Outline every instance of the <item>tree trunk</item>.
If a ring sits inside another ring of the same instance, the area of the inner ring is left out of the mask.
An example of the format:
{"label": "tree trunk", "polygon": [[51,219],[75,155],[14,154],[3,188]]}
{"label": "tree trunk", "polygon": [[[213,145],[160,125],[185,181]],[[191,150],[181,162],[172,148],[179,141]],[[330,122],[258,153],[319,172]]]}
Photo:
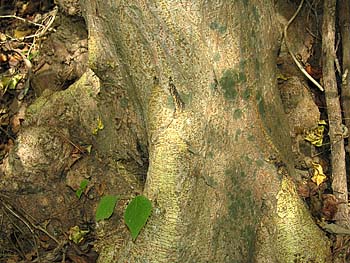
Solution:
{"label": "tree trunk", "polygon": [[[144,193],[153,203],[153,214],[135,242],[129,238],[120,246],[115,238],[100,240],[100,262],[299,262],[329,262],[330,249],[328,240],[314,223],[306,207],[297,195],[294,184],[294,171],[288,126],[277,87],[276,74],[276,59],[280,36],[273,1],[169,1],[107,1],[82,1],[89,34],[89,66],[97,76],[88,71],[79,83],[56,96],[56,103],[61,102],[58,97],[77,91],[67,104],[79,104],[86,98],[86,109],[92,105],[95,116],[81,113],[89,124],[78,128],[91,136],[90,125],[98,116],[102,116],[105,136],[98,134],[92,139],[98,157],[146,166],[142,156],[148,155],[149,163]],[[111,120],[116,118],[115,114],[127,120],[120,126]],[[98,94],[99,104],[92,104],[89,98]],[[43,117],[46,101],[35,115]],[[62,114],[71,117],[68,107],[62,109]],[[102,84],[95,88],[97,82]]]}
{"label": "tree trunk", "polygon": [[103,80],[119,81],[119,89],[127,89],[128,97],[136,106],[138,119],[144,127],[147,138],[141,138],[149,152],[149,166],[144,194],[154,202],[153,214],[145,229],[135,242],[126,242],[119,251],[101,253],[100,262],[233,262],[238,261],[253,262],[292,262],[299,256],[309,261],[326,262],[329,255],[329,248],[325,237],[314,224],[305,207],[297,196],[293,183],[293,167],[290,157],[290,145],[287,125],[276,86],[275,65],[278,33],[272,2],[263,4],[259,1],[213,2],[185,1],[115,1],[85,1],[86,17],[90,34],[90,65]]}

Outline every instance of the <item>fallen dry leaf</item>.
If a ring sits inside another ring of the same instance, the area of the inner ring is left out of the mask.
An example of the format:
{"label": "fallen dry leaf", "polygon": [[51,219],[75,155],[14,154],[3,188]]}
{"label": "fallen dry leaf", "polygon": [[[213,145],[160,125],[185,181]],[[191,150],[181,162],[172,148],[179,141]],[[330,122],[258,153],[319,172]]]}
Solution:
{"label": "fallen dry leaf", "polygon": [[323,205],[322,210],[321,212],[324,219],[328,221],[332,220],[338,209],[338,205],[339,203],[336,197],[332,194],[323,194],[322,197],[323,201]]}
{"label": "fallen dry leaf", "polygon": [[316,183],[317,187],[318,186],[324,182],[327,178],[325,174],[323,173],[323,169],[321,165],[317,163],[313,162],[312,161],[313,171],[313,178],[312,176],[311,180]]}

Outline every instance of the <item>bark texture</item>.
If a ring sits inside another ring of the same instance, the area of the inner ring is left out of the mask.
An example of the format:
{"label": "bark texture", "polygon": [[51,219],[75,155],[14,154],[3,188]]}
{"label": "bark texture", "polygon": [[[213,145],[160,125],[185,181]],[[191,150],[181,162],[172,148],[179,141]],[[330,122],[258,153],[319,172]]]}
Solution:
{"label": "bark texture", "polygon": [[112,240],[106,241],[108,249],[101,251],[100,262],[292,262],[296,260],[327,262],[330,254],[327,240],[312,221],[304,205],[297,196],[292,179],[293,173],[287,124],[276,85],[275,64],[278,37],[272,2],[250,1],[164,1],[83,1],[84,10],[89,29],[89,64],[107,88],[101,90],[101,98],[108,97],[110,93],[116,92],[124,95],[119,100],[127,100],[134,111],[131,137],[139,143],[141,149],[147,149],[149,157],[149,166],[144,194],[153,201],[154,207],[153,215],[136,241],[127,240],[119,250],[110,245]]}
{"label": "bark texture", "polygon": [[342,103],[344,115],[345,122],[348,129],[350,129],[350,73],[350,31],[350,19],[349,15],[350,9],[350,2],[345,0],[339,0],[339,21],[341,33],[342,47],[342,67],[343,73],[342,94],[341,92],[342,98]]}
{"label": "bark texture", "polygon": [[336,197],[341,203],[338,207],[338,211],[334,218],[338,224],[345,226],[350,227],[348,203],[348,196],[345,157],[344,140],[343,136],[342,119],[340,103],[334,65],[336,57],[335,50],[335,18],[336,2],[328,0],[324,2],[324,14],[322,30],[323,38],[322,37],[323,65],[323,79],[325,88],[328,116],[330,129],[329,134],[332,145],[332,180],[332,188]]}

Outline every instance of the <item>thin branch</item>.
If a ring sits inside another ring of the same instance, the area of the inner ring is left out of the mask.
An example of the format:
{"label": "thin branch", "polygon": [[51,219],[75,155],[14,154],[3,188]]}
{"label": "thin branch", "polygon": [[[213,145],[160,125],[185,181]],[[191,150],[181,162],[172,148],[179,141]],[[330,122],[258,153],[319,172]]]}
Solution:
{"label": "thin branch", "polygon": [[58,244],[60,244],[60,242],[52,235],[45,229],[39,225],[37,225],[31,222],[31,220],[27,217],[23,216],[19,213],[15,211],[16,210],[11,207],[13,206],[3,200],[0,200],[1,205],[10,213],[25,224],[32,234],[34,234],[34,229],[42,231],[44,233],[54,241]]}
{"label": "thin branch", "polygon": [[[11,41],[22,41],[23,39],[27,39],[34,38],[34,42],[36,37],[37,38],[38,38],[45,34],[47,31],[52,25],[54,21],[58,11],[58,7],[56,5],[53,10],[47,13],[45,18],[43,19],[42,24],[39,24],[25,19],[14,15],[8,15],[0,16],[0,18],[13,18],[21,20],[31,24],[33,24],[39,27],[39,28],[34,34],[27,36],[24,37],[20,39],[16,38],[11,38]],[[0,42],[1,43],[6,43],[6,41],[2,41],[4,42]]]}
{"label": "thin branch", "polygon": [[288,51],[295,63],[303,74],[312,82],[322,91],[324,91],[323,87],[310,75],[307,72],[291,50],[291,49],[288,42],[288,38],[287,31],[290,25],[294,20],[300,11],[304,2],[304,0],[302,0],[297,10],[292,17],[288,22],[284,29],[284,38],[286,46]]}
{"label": "thin branch", "polygon": [[43,25],[41,24],[36,23],[31,21],[15,15],[1,15],[0,18],[12,18],[20,20],[30,24],[32,24],[36,26],[43,27]]}

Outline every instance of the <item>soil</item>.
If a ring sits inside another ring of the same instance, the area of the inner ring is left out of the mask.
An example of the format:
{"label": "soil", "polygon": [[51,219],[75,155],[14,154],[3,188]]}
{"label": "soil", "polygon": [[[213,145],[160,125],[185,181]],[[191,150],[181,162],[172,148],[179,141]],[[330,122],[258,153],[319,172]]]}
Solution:
{"label": "soil", "polygon": [[[0,15],[14,15],[45,25],[46,20],[54,17],[53,23],[44,35],[33,38],[23,39],[24,36],[39,34],[37,27],[16,18],[1,18],[0,23],[1,29],[0,66],[1,82],[0,147],[1,168],[0,191],[1,222],[0,233],[0,262],[88,262],[96,262],[98,255],[93,246],[95,240],[100,237],[95,232],[95,213],[98,199],[104,194],[109,192],[120,193],[128,192],[132,188],[133,193],[139,191],[139,186],[134,186],[121,178],[116,178],[107,163],[90,153],[93,142],[83,144],[89,140],[79,135],[79,126],[62,127],[54,125],[51,120],[57,118],[56,112],[67,111],[67,107],[58,101],[55,109],[48,110],[44,113],[53,118],[32,118],[30,113],[36,110],[35,105],[44,103],[54,94],[66,89],[87,71],[87,33],[84,20],[76,9],[76,3],[63,1],[57,13],[52,13],[55,11],[53,1],[32,1],[28,4],[24,1],[7,1],[6,5],[1,2]],[[125,201],[121,199],[113,217],[120,221]],[[84,179],[89,181],[88,185],[79,198],[76,193]],[[4,81],[17,76],[19,80],[13,86]],[[123,232],[114,219],[109,225],[115,225],[114,229]],[[21,152],[21,164],[13,150],[16,146],[17,154]],[[21,142],[27,145],[27,148],[17,147]],[[123,164],[112,169],[123,169]],[[104,239],[111,233],[104,233]],[[100,173],[105,175],[99,178]]]}

